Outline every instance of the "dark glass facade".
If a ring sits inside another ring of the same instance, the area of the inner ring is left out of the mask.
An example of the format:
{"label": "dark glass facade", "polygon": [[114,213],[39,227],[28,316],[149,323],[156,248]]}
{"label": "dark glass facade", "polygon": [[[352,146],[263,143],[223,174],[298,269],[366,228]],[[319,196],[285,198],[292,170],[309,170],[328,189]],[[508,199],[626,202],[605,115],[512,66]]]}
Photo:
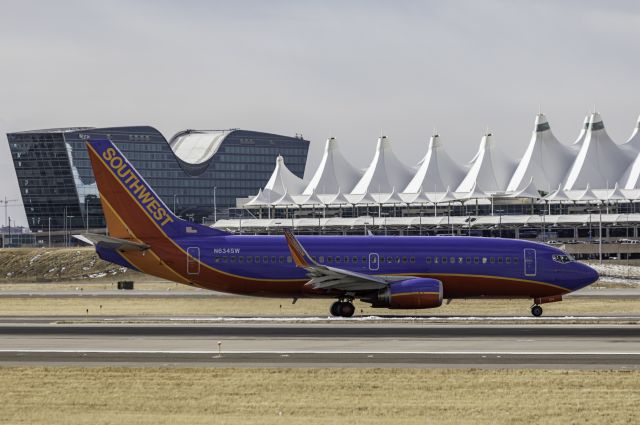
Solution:
{"label": "dark glass facade", "polygon": [[[299,177],[303,177],[310,142],[299,137],[291,137],[245,130],[233,130],[225,131],[220,143],[215,146],[214,153],[203,161],[193,163],[176,155],[170,144],[160,132],[149,126],[134,127],[90,128],[73,128],[18,132],[7,135],[29,225],[32,231],[47,230],[50,222],[51,229],[78,228],[101,228],[105,225],[96,187],[84,141],[88,139],[108,138],[114,142],[170,208],[182,217],[200,222],[206,217],[213,217],[215,203],[218,218],[226,217],[228,208],[235,206],[236,199],[253,195],[269,178],[274,168],[277,155],[283,155],[288,168]],[[188,135],[188,131],[179,134]]]}

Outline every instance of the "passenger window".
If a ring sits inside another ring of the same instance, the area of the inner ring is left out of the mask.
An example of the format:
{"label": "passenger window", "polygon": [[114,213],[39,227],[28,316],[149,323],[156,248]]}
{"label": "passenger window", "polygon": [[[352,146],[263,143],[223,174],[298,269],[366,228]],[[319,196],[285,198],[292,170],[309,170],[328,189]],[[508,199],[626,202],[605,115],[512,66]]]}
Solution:
{"label": "passenger window", "polygon": [[219,257],[215,257],[214,259],[214,263],[218,263],[220,262],[220,258]]}
{"label": "passenger window", "polygon": [[399,264],[401,260],[399,256],[395,258],[395,262]]}
{"label": "passenger window", "polygon": [[451,264],[455,263],[455,257],[450,257],[450,263],[453,263]]}
{"label": "passenger window", "polygon": [[490,263],[493,264],[495,263],[495,259],[494,257],[490,257]]}
{"label": "passenger window", "polygon": [[508,264],[512,263],[511,262],[511,257],[506,257],[505,259],[505,263]]}
{"label": "passenger window", "polygon": [[466,257],[466,264],[470,264],[471,262],[471,257]]}
{"label": "passenger window", "polygon": [[221,258],[222,262],[223,263],[227,263],[228,260],[227,257],[223,257]]}
{"label": "passenger window", "polygon": [[483,257],[482,260],[482,264],[486,264],[488,260],[487,261],[487,257]]}
{"label": "passenger window", "polygon": [[275,256],[271,256],[271,263],[276,263],[276,258]]}
{"label": "passenger window", "polygon": [[238,256],[238,261],[239,263],[243,263],[244,261],[244,256],[240,256],[239,258]]}
{"label": "passenger window", "polygon": [[406,264],[407,262],[407,257],[402,257],[402,263]]}
{"label": "passenger window", "polygon": [[474,257],[474,264],[479,264],[479,257]]}
{"label": "passenger window", "polygon": [[415,262],[415,257],[410,257],[409,262],[412,264],[416,263]]}
{"label": "passenger window", "polygon": [[347,256],[344,257],[344,262],[347,263],[349,263],[349,257]]}
{"label": "passenger window", "polygon": [[280,256],[279,259],[279,263],[282,263],[280,264],[284,263],[285,259],[284,260],[284,256]]}
{"label": "passenger window", "polygon": [[445,264],[447,263],[447,257],[442,257],[442,263]]}
{"label": "passenger window", "polygon": [[327,258],[327,262],[330,263],[334,262],[333,261],[333,257],[332,256],[328,256]]}
{"label": "passenger window", "polygon": [[[292,263],[292,258],[291,256],[287,256],[287,263]],[[315,259],[314,257],[314,261],[316,261]]]}
{"label": "passenger window", "polygon": [[352,262],[354,263],[358,263],[358,258],[357,256],[353,256],[352,258]]}
{"label": "passenger window", "polygon": [[427,264],[431,264],[431,257],[426,257],[426,262]]}
{"label": "passenger window", "polygon": [[325,261],[325,257],[323,256],[319,256],[319,261],[320,263],[324,263]]}
{"label": "passenger window", "polygon": [[513,259],[513,263],[516,264],[518,264],[518,257],[514,257]]}
{"label": "passenger window", "polygon": [[263,263],[268,263],[269,261],[269,257],[267,256],[263,256]]}
{"label": "passenger window", "polygon": [[260,263],[260,256],[255,256],[255,263]]}
{"label": "passenger window", "polygon": [[458,259],[458,263],[461,264],[463,263],[463,257],[459,257]]}
{"label": "passenger window", "polygon": [[497,260],[498,264],[502,264],[503,260],[502,257],[498,257]]}
{"label": "passenger window", "polygon": [[253,261],[253,257],[251,256],[247,256],[247,263],[252,263]]}
{"label": "passenger window", "polygon": [[342,262],[341,261],[341,257],[337,256],[335,258],[335,262],[338,263]]}
{"label": "passenger window", "polygon": [[387,257],[387,263],[391,264],[393,262],[393,258],[391,257]]}
{"label": "passenger window", "polygon": [[230,261],[231,263],[235,263],[236,262],[236,258],[237,257],[234,256],[230,257]]}
{"label": "passenger window", "polygon": [[362,263],[365,264],[367,263],[367,258],[363,256],[361,259],[362,259]]}
{"label": "passenger window", "polygon": [[434,257],[434,264],[438,264],[439,260],[439,257]]}

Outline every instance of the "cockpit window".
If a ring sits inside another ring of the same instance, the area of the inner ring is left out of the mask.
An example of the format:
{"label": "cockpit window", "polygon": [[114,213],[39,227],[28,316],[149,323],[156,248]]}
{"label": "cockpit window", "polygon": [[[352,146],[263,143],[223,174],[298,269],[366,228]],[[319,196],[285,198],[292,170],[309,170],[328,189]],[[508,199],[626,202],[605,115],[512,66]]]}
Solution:
{"label": "cockpit window", "polygon": [[553,260],[557,262],[562,264],[566,264],[575,261],[575,259],[571,256],[567,254],[557,254],[552,256]]}

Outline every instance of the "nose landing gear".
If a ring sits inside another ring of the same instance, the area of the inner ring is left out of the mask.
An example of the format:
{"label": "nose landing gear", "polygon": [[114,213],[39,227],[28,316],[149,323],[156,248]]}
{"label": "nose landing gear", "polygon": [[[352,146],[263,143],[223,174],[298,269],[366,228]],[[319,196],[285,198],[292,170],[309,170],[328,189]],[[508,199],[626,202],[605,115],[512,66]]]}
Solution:
{"label": "nose landing gear", "polygon": [[352,317],[355,312],[355,308],[351,300],[343,301],[340,300],[335,302],[331,305],[330,312],[332,316],[341,317]]}
{"label": "nose landing gear", "polygon": [[542,307],[536,304],[534,304],[531,308],[531,312],[533,316],[538,317],[542,315],[543,311]]}

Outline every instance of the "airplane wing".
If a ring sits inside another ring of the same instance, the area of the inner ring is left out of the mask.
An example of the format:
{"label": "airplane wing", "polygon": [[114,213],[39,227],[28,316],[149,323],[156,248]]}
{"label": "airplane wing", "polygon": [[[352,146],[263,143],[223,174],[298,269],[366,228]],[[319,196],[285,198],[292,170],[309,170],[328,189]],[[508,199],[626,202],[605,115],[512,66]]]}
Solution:
{"label": "airplane wing", "polygon": [[74,238],[91,245],[104,247],[125,252],[128,251],[144,251],[149,249],[149,245],[128,240],[110,237],[105,235],[88,233],[77,235],[72,235]]}
{"label": "airplane wing", "polygon": [[397,276],[369,275],[339,268],[324,265],[317,262],[309,255],[305,249],[295,237],[290,229],[284,229],[285,237],[293,259],[297,267],[306,269],[311,280],[305,284],[317,289],[334,289],[348,291],[360,291],[375,290],[384,288],[391,283],[413,278],[410,276]]}

